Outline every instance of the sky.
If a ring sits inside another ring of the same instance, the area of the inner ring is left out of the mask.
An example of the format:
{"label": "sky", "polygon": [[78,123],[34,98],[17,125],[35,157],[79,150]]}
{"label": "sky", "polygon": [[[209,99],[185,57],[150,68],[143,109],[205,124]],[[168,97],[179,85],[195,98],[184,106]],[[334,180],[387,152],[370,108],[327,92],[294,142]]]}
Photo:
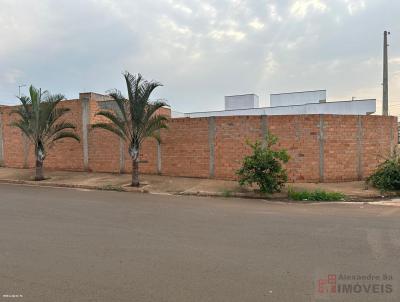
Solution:
{"label": "sky", "polygon": [[[78,98],[80,92],[104,93],[114,87],[125,92],[122,71],[139,72],[147,79],[160,81],[165,86],[156,89],[152,99],[165,98],[174,111],[187,112],[223,109],[225,95],[257,93],[263,106],[269,102],[269,94],[274,93],[320,89],[327,89],[328,101],[377,98],[377,112],[381,112],[382,86],[382,65],[383,31],[390,30],[389,42],[390,114],[400,114],[400,0],[144,0],[0,0],[0,104],[17,104],[18,86],[25,84],[43,88],[55,93],[62,93],[68,98]],[[27,87],[21,87],[22,94],[27,94]]]}

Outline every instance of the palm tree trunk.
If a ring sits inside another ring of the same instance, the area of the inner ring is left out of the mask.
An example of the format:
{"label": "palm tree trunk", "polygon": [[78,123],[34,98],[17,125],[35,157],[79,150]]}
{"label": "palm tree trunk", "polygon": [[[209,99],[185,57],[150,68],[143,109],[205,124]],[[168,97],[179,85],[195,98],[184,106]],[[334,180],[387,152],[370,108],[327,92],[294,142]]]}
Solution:
{"label": "palm tree trunk", "polygon": [[38,181],[44,180],[43,169],[43,161],[41,161],[38,159],[36,159],[36,169],[35,180]]}
{"label": "palm tree trunk", "polygon": [[139,160],[137,159],[132,159],[132,179],[131,186],[135,187],[139,187],[140,183],[139,182]]}

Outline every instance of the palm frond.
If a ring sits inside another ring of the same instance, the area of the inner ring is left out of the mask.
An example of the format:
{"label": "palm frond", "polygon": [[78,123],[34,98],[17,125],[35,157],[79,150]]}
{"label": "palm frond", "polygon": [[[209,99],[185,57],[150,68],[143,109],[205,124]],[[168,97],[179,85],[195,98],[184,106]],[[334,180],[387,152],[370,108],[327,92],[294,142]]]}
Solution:
{"label": "palm frond", "polygon": [[80,142],[80,138],[76,133],[68,131],[61,131],[63,132],[58,132],[52,139],[51,141],[54,142],[60,140],[60,139],[69,138],[73,139],[79,142]]}
{"label": "palm frond", "polygon": [[77,127],[73,124],[68,122],[60,122],[49,129],[49,130],[46,134],[45,138],[44,139],[45,142],[50,141],[52,141],[54,137],[56,137],[57,134],[64,130],[68,130],[67,129],[71,130],[75,130],[76,128]]}
{"label": "palm frond", "polygon": [[127,134],[126,131],[126,125],[124,121],[118,117],[116,113],[111,111],[102,110],[98,112],[97,111],[96,116],[102,116],[106,118],[112,122],[120,131],[122,133],[125,135]]}
{"label": "palm frond", "polygon": [[75,130],[75,125],[64,120],[64,121],[59,122],[60,118],[69,111],[69,108],[59,106],[59,104],[64,98],[64,96],[60,94],[51,94],[47,91],[43,91],[31,85],[29,88],[29,97],[27,96],[19,97],[21,105],[9,114],[16,114],[19,116],[19,120],[15,121],[11,125],[20,129],[32,142],[35,146],[35,152],[41,151],[44,155],[47,143],[51,143],[60,139],[69,137],[79,141],[80,139],[76,133],[68,130]]}
{"label": "palm frond", "polygon": [[46,94],[43,99],[46,102],[50,103],[54,103],[58,104],[61,101],[65,99],[65,96],[62,94],[54,94],[46,93]]}
{"label": "palm frond", "polygon": [[151,117],[148,121],[144,130],[142,134],[142,139],[143,139],[147,137],[153,137],[157,136],[157,131],[159,130],[168,128],[167,123],[168,119],[164,116],[160,115],[156,115],[156,116]]}
{"label": "palm frond", "polygon": [[68,112],[70,111],[70,108],[64,107],[54,107],[50,112],[50,113],[43,114],[43,119],[40,123],[45,127],[43,130],[44,134],[47,135],[47,133],[51,132],[51,129],[56,122]]}
{"label": "palm frond", "polygon": [[119,90],[115,89],[116,90],[109,91],[108,94],[116,103],[125,122],[127,122],[129,119],[127,113],[128,106],[128,102]]}
{"label": "palm frond", "polygon": [[165,102],[161,101],[155,101],[157,102],[149,103],[146,109],[145,116],[144,115],[144,120],[149,120],[158,110],[167,105]]}
{"label": "palm frond", "polygon": [[93,124],[91,128],[94,129],[98,128],[101,129],[109,131],[117,135],[123,139],[125,139],[125,137],[124,133],[121,132],[120,129],[116,128],[112,125],[107,123],[95,123],[97,124]]}
{"label": "palm frond", "polygon": [[13,127],[19,128],[31,141],[32,139],[32,132],[29,126],[30,125],[26,123],[22,120],[18,120],[20,121],[15,121],[10,123],[10,126]]}

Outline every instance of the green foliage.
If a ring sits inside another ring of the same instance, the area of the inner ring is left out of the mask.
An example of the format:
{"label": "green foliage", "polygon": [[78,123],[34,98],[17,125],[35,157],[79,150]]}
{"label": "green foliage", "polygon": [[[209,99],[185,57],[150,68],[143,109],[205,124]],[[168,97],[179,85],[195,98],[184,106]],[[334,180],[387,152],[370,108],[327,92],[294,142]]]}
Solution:
{"label": "green foliage", "polygon": [[107,184],[109,185],[105,185],[99,188],[103,189],[101,190],[112,191],[123,192],[125,191],[123,187],[118,185]]}
{"label": "green foliage", "polygon": [[233,192],[230,190],[225,189],[225,190],[222,191],[222,196],[225,197],[232,197],[233,193],[232,195]]}
{"label": "green foliage", "polygon": [[100,128],[111,132],[125,140],[129,145],[129,153],[134,163],[132,171],[132,186],[139,186],[139,181],[138,177],[139,173],[138,169],[140,149],[145,138],[152,137],[160,141],[159,130],[167,127],[167,118],[155,112],[167,104],[161,101],[149,102],[150,96],[155,89],[161,85],[160,83],[146,80],[139,74],[135,75],[125,72],[124,76],[126,84],[128,96],[126,97],[118,90],[109,91],[109,95],[116,104],[117,108],[113,110],[101,110],[95,114],[106,118],[107,122],[96,123],[91,127],[96,128]]}
{"label": "green foliage", "polygon": [[10,124],[20,129],[31,141],[35,147],[45,154],[45,148],[53,142],[62,138],[72,138],[79,141],[79,137],[75,133],[75,125],[65,121],[58,121],[70,110],[69,108],[57,107],[60,101],[64,99],[64,96],[60,94],[52,95],[47,91],[42,92],[41,89],[37,89],[31,85],[29,89],[30,97],[24,96],[18,98],[22,104],[10,113],[15,114],[20,118]]}
{"label": "green foliage", "polygon": [[366,181],[370,183],[375,187],[383,191],[391,191],[400,190],[400,157],[397,152],[394,155],[387,159],[382,163],[378,166],[374,173]]}
{"label": "green foliage", "polygon": [[288,194],[289,199],[299,201],[338,201],[343,200],[345,199],[345,195],[341,193],[337,192],[327,192],[323,190],[307,191],[306,190],[302,191],[294,191],[293,189],[289,189]]}
{"label": "green foliage", "polygon": [[290,158],[286,150],[275,150],[272,148],[277,142],[279,138],[269,133],[266,138],[266,142],[265,146],[260,142],[258,141],[253,144],[248,142],[246,143],[253,149],[253,154],[244,158],[242,166],[237,172],[239,179],[239,185],[251,185],[255,182],[259,187],[260,191],[263,193],[269,193],[280,192],[288,178],[286,172],[281,163],[287,163]]}
{"label": "green foliage", "polygon": [[114,110],[101,110],[95,114],[104,117],[110,122],[108,123],[97,123],[92,126],[94,128],[101,128],[117,135],[129,143],[129,151],[131,156],[136,160],[139,153],[140,146],[145,138],[152,137],[159,139],[158,130],[162,129],[167,127],[166,123],[167,119],[165,116],[156,114],[156,111],[167,104],[161,101],[149,102],[150,94],[158,87],[162,85],[158,82],[148,81],[144,80],[140,74],[134,75],[127,72],[124,75],[128,93],[128,97],[124,97],[120,91],[116,90],[109,91],[109,95],[118,107]]}
{"label": "green foliage", "polygon": [[[80,139],[75,130],[75,125],[65,120],[64,115],[71,109],[58,106],[59,103],[64,99],[64,95],[58,94],[53,95],[48,92],[37,89],[31,85],[29,89],[29,97],[25,96],[19,97],[21,104],[10,113],[19,117],[10,125],[20,129],[32,143],[35,148],[36,166],[41,167],[46,156],[47,150],[53,143],[61,139],[67,138],[71,138],[79,141]],[[38,170],[37,180],[43,179],[43,175]]]}

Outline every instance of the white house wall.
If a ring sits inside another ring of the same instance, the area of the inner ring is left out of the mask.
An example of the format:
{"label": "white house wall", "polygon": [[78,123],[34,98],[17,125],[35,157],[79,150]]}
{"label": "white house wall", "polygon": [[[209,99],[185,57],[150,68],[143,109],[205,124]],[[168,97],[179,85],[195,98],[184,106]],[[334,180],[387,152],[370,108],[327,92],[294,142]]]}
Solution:
{"label": "white house wall", "polygon": [[302,105],[312,103],[317,103],[326,102],[327,97],[326,90],[319,90],[315,91],[295,92],[292,93],[272,94],[270,96],[270,106],[273,107],[281,106]]}
{"label": "white house wall", "polygon": [[287,106],[269,107],[246,109],[233,110],[215,111],[203,112],[185,113],[185,117],[196,118],[200,117],[221,116],[255,115],[293,115],[316,114],[354,115],[365,115],[374,113],[376,110],[376,100],[358,100],[352,101],[334,102],[310,104]]}

